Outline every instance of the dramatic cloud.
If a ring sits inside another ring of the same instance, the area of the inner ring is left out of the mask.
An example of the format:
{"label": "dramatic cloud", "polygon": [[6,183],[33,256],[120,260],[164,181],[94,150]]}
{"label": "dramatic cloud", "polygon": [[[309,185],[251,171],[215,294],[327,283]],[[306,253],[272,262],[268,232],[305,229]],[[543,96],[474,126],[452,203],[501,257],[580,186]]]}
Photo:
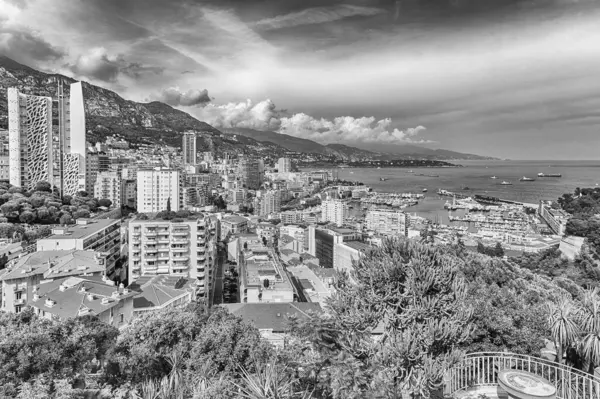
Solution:
{"label": "dramatic cloud", "polygon": [[372,16],[384,12],[380,9],[363,7],[348,5],[341,5],[333,7],[323,7],[311,8],[300,11],[261,20],[255,23],[256,27],[262,30],[269,30],[293,27],[303,25],[327,23],[350,17],[363,16]]}
{"label": "dramatic cloud", "polygon": [[195,112],[196,116],[210,124],[216,127],[227,128],[246,128],[258,130],[278,130],[281,124],[279,117],[282,112],[277,110],[275,104],[270,100],[265,100],[255,104],[248,100],[246,102],[217,105],[210,104],[203,108]]}
{"label": "dramatic cloud", "polygon": [[300,112],[288,118],[281,118],[280,133],[308,139],[325,144],[336,143],[384,143],[395,144],[418,143],[428,143],[429,141],[417,139],[417,135],[426,129],[422,126],[402,131],[392,127],[392,120],[388,118],[379,120],[373,117],[366,117],[356,118],[349,116],[337,117],[332,120],[322,118],[318,119]]}
{"label": "dramatic cloud", "polygon": [[191,89],[183,93],[178,87],[171,87],[166,89],[157,95],[151,96],[155,100],[161,101],[173,106],[188,106],[205,105],[211,101],[207,90]]}
{"label": "dramatic cloud", "polygon": [[217,105],[209,105],[194,113],[202,120],[218,128],[248,128],[258,130],[270,130],[293,136],[312,140],[323,144],[338,143],[384,143],[395,144],[418,143],[430,143],[430,141],[422,140],[416,137],[426,129],[420,126],[402,131],[392,127],[392,122],[390,118],[379,120],[373,117],[354,118],[350,116],[338,117],[331,120],[323,118],[319,119],[303,113],[298,113],[287,117],[285,111],[278,110],[272,100],[266,100],[255,104],[248,100],[246,102]]}
{"label": "dramatic cloud", "polygon": [[106,82],[115,82],[120,73],[135,79],[141,77],[144,73],[161,74],[164,68],[158,67],[151,67],[143,66],[138,63],[131,63],[126,61],[123,55],[110,55],[105,48],[101,47],[91,49],[87,54],[79,56],[73,65],[69,65],[69,69],[74,73],[80,76]]}

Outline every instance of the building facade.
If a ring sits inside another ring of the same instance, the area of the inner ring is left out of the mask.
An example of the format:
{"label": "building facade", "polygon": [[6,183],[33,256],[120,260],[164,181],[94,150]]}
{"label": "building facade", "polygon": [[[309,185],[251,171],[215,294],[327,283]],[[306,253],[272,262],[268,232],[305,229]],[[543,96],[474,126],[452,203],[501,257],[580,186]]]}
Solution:
{"label": "building facade", "polygon": [[552,209],[552,203],[548,201],[540,201],[538,209],[538,214],[541,219],[547,224],[554,234],[562,236],[565,232],[567,222],[569,218],[569,214],[560,209]]}
{"label": "building facade", "polygon": [[37,251],[78,250],[92,250],[106,254],[106,274],[110,279],[115,279],[115,264],[120,255],[121,238],[120,233],[120,219],[78,219],[76,225],[72,226],[56,228],[52,230],[52,235],[37,241]]}
{"label": "building facade", "polygon": [[17,88],[9,88],[7,96],[8,100],[9,146],[9,162],[10,184],[29,190],[33,189],[38,182],[43,181],[50,182],[54,174],[53,170],[52,119],[52,98],[28,95],[20,93]]}
{"label": "building facade", "polygon": [[173,169],[157,167],[153,169],[138,170],[137,177],[137,211],[143,213],[155,213],[167,210],[169,203],[171,211],[177,211],[183,209],[183,201],[182,178],[180,171]]}
{"label": "building facade", "polygon": [[209,216],[200,216],[181,221],[149,220],[135,219],[129,223],[129,281],[134,283],[140,276],[151,275],[168,275],[186,277],[194,280],[198,297],[206,297],[212,287],[217,259],[217,250],[218,220]]}
{"label": "building facade", "polygon": [[347,204],[340,200],[327,200],[322,202],[321,206],[322,216],[321,220],[333,223],[338,226],[342,226],[348,211]]}
{"label": "building facade", "polygon": [[247,157],[243,157],[239,160],[238,167],[238,173],[243,186],[249,189],[254,190],[259,189],[262,183],[262,178],[260,168],[261,168],[259,160],[253,158]]}
{"label": "building facade", "polygon": [[409,220],[409,216],[405,213],[397,210],[389,209],[378,209],[374,210],[369,210],[366,215],[366,226],[368,230],[375,231],[383,235],[396,236],[408,236]]}
{"label": "building facade", "polygon": [[196,146],[197,136],[196,132],[190,131],[186,131],[188,132],[184,132],[182,139],[182,149],[183,165],[197,165],[197,159]]}
{"label": "building facade", "polygon": [[281,208],[281,190],[269,190],[268,191],[262,192],[259,201],[259,206],[256,213],[260,216],[267,216],[271,214],[280,212]]}
{"label": "building facade", "polygon": [[292,171],[291,161],[290,158],[279,158],[277,166],[278,166],[278,172],[281,173],[288,173]]}
{"label": "building facade", "polygon": [[122,205],[121,194],[121,184],[122,182],[120,174],[116,172],[100,172],[97,176],[94,188],[94,197],[98,199],[106,199],[111,201],[114,207],[119,207]]}

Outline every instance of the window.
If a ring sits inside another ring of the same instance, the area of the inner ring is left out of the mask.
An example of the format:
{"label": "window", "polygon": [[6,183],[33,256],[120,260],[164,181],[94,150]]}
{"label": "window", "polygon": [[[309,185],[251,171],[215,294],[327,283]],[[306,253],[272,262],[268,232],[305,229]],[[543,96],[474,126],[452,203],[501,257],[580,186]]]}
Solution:
{"label": "window", "polygon": [[124,321],[124,315],[122,314],[120,314],[120,323],[123,323]]}

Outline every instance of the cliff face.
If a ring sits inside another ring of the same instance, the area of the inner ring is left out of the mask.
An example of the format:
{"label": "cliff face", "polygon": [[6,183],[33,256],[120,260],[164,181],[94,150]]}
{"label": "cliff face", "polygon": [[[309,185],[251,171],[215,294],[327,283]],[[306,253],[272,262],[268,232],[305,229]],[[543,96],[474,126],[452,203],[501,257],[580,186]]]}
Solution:
{"label": "cliff face", "polygon": [[[83,81],[83,90],[85,106],[88,142],[103,141],[108,135],[119,134],[133,144],[145,142],[163,143],[177,146],[181,145],[181,132],[191,129],[201,132],[201,136],[211,137],[220,135],[221,132],[208,124],[200,121],[188,114],[173,108],[166,104],[158,102],[142,103],[126,100],[114,92],[88,83]],[[22,92],[26,94],[55,97],[59,80],[64,82],[66,94],[68,94],[69,84],[76,81],[71,78],[57,74],[47,74],[18,63],[6,57],[0,56],[0,128],[6,129],[8,125],[7,106],[7,88],[16,87]],[[222,150],[230,150],[238,152],[235,148],[226,147]]]}

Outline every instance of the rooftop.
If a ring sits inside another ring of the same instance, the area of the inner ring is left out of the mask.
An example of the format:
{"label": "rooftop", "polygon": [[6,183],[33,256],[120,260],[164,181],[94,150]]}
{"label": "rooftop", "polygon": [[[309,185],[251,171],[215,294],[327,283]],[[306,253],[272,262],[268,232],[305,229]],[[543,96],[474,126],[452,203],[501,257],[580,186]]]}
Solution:
{"label": "rooftop", "polygon": [[116,223],[120,223],[120,219],[77,219],[78,224],[64,228],[54,229],[53,232],[63,230],[63,233],[56,233],[39,241],[53,240],[74,239],[82,239],[91,236],[108,227]]}
{"label": "rooftop", "polygon": [[41,310],[54,314],[63,319],[77,317],[83,314],[90,315],[98,315],[107,310],[118,305],[121,300],[132,297],[139,294],[107,283],[99,279],[74,277],[67,277],[43,284],[39,285],[36,294],[40,297],[36,300],[35,296],[29,303],[32,306]]}
{"label": "rooftop", "polygon": [[348,241],[343,243],[345,245],[351,248],[361,252],[365,252],[375,247],[373,247],[373,246],[361,241]]}
{"label": "rooftop", "polygon": [[66,276],[105,272],[106,266],[103,262],[99,262],[95,251],[71,250],[65,251],[40,251],[28,254],[18,259],[15,265],[0,278],[2,281],[14,279],[20,279],[36,275],[44,274],[44,278],[51,278],[53,279]]}
{"label": "rooftop", "polygon": [[271,329],[277,332],[287,331],[290,318],[295,317],[306,319],[310,317],[314,313],[321,313],[322,309],[319,303],[302,303],[296,302],[294,303],[246,303],[226,304],[220,305],[225,307],[231,313],[242,318],[246,322],[251,323],[258,329]]}
{"label": "rooftop", "polygon": [[239,224],[246,223],[249,221],[245,218],[237,215],[232,215],[223,218],[222,221],[223,222],[234,224]]}
{"label": "rooftop", "polygon": [[180,277],[160,275],[158,276],[142,276],[128,287],[132,290],[140,294],[134,298],[134,309],[149,308],[162,306],[170,301],[185,295],[189,292],[191,280]]}

